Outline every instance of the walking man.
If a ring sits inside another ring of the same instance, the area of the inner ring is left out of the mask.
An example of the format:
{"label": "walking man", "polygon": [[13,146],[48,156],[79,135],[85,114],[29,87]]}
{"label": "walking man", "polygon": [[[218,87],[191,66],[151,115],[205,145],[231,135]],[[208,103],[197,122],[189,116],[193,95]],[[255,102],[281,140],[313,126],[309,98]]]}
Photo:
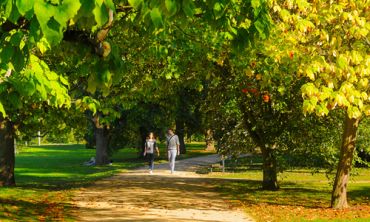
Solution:
{"label": "walking man", "polygon": [[175,169],[175,164],[176,156],[179,155],[180,155],[180,145],[178,136],[174,134],[173,130],[172,129],[168,129],[167,134],[167,143],[168,157],[171,174],[173,174]]}

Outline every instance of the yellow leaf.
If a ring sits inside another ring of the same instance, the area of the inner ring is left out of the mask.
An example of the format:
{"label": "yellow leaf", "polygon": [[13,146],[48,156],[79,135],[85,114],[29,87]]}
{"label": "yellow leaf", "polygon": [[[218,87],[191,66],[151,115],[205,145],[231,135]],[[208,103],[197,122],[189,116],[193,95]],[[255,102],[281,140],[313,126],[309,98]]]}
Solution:
{"label": "yellow leaf", "polygon": [[366,88],[368,85],[368,79],[366,78],[361,78],[359,82],[362,87]]}
{"label": "yellow leaf", "polygon": [[315,79],[315,75],[313,71],[311,70],[313,69],[307,69],[306,74],[307,77],[311,79],[310,80],[314,81]]}
{"label": "yellow leaf", "polygon": [[353,106],[349,106],[347,110],[348,114],[349,117],[352,118],[356,119],[360,118],[362,114],[361,113],[359,109],[357,108],[359,107]]}
{"label": "yellow leaf", "polygon": [[338,105],[339,106],[343,106],[348,104],[348,102],[345,96],[339,93],[335,96],[335,101]]}

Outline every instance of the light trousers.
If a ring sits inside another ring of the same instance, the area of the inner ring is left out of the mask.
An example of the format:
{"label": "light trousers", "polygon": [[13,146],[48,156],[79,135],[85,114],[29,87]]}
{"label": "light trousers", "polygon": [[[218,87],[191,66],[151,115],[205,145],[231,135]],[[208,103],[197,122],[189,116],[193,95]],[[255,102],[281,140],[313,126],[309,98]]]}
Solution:
{"label": "light trousers", "polygon": [[177,150],[168,150],[168,156],[169,164],[171,172],[172,173],[174,172],[175,168],[175,162],[177,154]]}

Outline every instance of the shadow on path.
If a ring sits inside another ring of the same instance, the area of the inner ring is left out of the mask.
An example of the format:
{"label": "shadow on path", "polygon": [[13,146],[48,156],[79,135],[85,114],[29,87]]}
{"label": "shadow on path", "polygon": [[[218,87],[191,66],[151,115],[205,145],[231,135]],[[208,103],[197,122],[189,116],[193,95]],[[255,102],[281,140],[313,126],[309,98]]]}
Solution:
{"label": "shadow on path", "polygon": [[253,221],[253,220],[226,201],[228,200],[215,191],[215,185],[222,183],[223,179],[206,178],[191,172],[190,168],[198,165],[207,164],[213,157],[213,161],[217,162],[217,156],[211,157],[204,157],[205,161],[196,157],[193,163],[191,159],[179,161],[176,168],[183,171],[178,171],[173,175],[168,173],[167,164],[158,165],[156,170],[153,175],[149,175],[147,170],[141,169],[131,171],[127,173],[123,173],[108,179],[102,180],[95,183],[90,187],[81,189],[77,192],[73,202],[78,206],[75,213],[78,221],[159,221],[179,222],[194,221],[232,222]]}

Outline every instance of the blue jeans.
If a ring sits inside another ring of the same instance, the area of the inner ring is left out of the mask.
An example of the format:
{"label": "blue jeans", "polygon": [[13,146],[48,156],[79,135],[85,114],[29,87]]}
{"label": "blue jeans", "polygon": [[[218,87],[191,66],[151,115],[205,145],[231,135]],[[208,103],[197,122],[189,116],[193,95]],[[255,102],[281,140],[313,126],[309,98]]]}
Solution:
{"label": "blue jeans", "polygon": [[146,154],[147,156],[149,168],[149,170],[153,170],[154,168],[154,154],[152,153],[148,153]]}
{"label": "blue jeans", "polygon": [[168,150],[168,157],[170,169],[173,174],[175,167],[175,162],[177,154],[177,150]]}

